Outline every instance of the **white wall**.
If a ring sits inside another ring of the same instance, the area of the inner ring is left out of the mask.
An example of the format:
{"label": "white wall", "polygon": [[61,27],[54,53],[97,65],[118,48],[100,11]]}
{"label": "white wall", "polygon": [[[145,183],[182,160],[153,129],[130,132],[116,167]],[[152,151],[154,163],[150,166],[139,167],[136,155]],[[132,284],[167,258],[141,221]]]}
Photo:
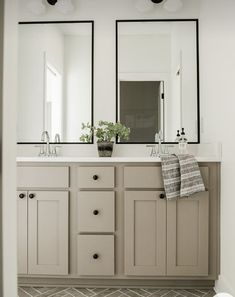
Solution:
{"label": "white wall", "polygon": [[[171,64],[170,55],[171,44],[170,35],[156,35],[152,34],[146,35],[139,35],[119,35],[119,72],[124,73],[170,73]],[[124,27],[122,22],[122,27]]]}
{"label": "white wall", "polygon": [[5,16],[4,21],[4,54],[3,77],[3,123],[3,133],[1,159],[2,165],[2,212],[2,222],[3,258],[3,297],[17,297],[17,258],[16,250],[17,246],[16,237],[16,222],[17,218],[16,205],[16,133],[16,116],[17,82],[17,0],[5,0],[5,8],[4,12]]}
{"label": "white wall", "polygon": [[[195,112],[197,109],[197,73],[196,44],[195,32],[196,28],[195,22],[190,22],[186,24],[179,22],[172,25],[172,81],[174,85],[172,88],[172,94],[171,98],[172,102],[170,102],[171,114],[168,119],[168,121],[171,125],[169,130],[169,134],[173,132],[170,139],[174,142],[176,129],[184,126],[187,137],[190,141],[197,141],[197,113]],[[180,74],[181,84],[179,92],[181,93],[177,99],[177,90],[179,87],[176,82],[177,80],[176,73],[180,67]],[[180,125],[176,125],[180,119]],[[181,118],[177,120],[177,116]],[[179,100],[180,98],[180,102],[176,102]],[[169,120],[172,119],[172,122]]]}
{"label": "white wall", "polygon": [[[163,18],[197,18],[199,15],[200,1],[190,0],[184,0],[184,9],[177,13],[170,13],[156,6],[155,10],[149,13],[145,14],[138,12],[135,8],[135,0],[101,0],[97,1],[91,0],[75,0],[74,2],[78,9],[73,13],[67,16],[58,13],[54,7],[50,7],[46,15],[42,16],[34,16],[25,9],[26,4],[31,0],[18,0],[20,4],[19,21],[66,20],[85,20],[87,19],[95,21],[95,32],[94,83],[94,111],[95,121],[104,120],[115,121],[116,117],[116,79],[115,68],[116,64],[115,49],[115,19],[122,19]],[[91,152],[96,153],[96,144],[92,145],[79,145],[79,153],[82,155],[89,155]],[[33,147],[30,149],[28,145],[18,146],[18,154],[21,155],[29,154],[36,155],[38,150]],[[146,151],[145,145],[138,145],[129,145],[126,149],[130,148],[131,152]],[[65,147],[64,151],[69,154],[78,153],[78,148],[70,145]],[[124,145],[116,145],[115,152],[116,155],[121,154]]]}
{"label": "white wall", "polygon": [[216,286],[218,291],[225,291],[229,292],[235,296],[235,195],[234,189],[235,173],[235,159],[234,155],[235,149],[235,16],[235,0],[201,0],[201,21],[200,25],[201,41],[201,99],[202,111],[204,119],[204,132],[202,135],[202,141],[221,141],[223,145],[221,204],[221,276]]}
{"label": "white wall", "polygon": [[64,141],[73,142],[80,142],[79,138],[82,133],[81,127],[83,123],[91,122],[91,51],[91,35],[82,35],[78,36],[72,35],[65,35],[65,54],[64,59],[65,67],[64,80],[65,78],[64,108],[65,112],[64,121],[65,137]]}
{"label": "white wall", "polygon": [[[44,97],[45,61],[45,57],[49,64],[55,68],[63,76],[64,43],[63,34],[53,25],[49,26],[39,25],[30,26],[26,25],[20,25],[19,30],[19,88],[18,121],[17,130],[18,142],[31,142],[40,141],[41,134],[44,129]],[[24,112],[27,108],[32,112]],[[31,136],[38,136],[34,138]]]}

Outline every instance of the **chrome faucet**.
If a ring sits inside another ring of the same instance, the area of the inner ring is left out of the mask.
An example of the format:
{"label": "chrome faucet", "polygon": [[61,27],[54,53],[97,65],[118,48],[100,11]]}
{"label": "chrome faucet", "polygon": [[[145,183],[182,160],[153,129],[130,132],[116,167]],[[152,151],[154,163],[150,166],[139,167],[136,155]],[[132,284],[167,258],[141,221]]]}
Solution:
{"label": "chrome faucet", "polygon": [[54,145],[53,143],[52,150],[52,156],[56,157],[57,155],[57,148],[60,148],[61,146],[55,144],[59,143],[61,142],[60,137],[61,136],[57,133],[55,136],[54,143],[55,143]]}
{"label": "chrome faucet", "polygon": [[48,131],[43,131],[42,133],[41,140],[42,142],[46,142],[46,150],[44,145],[44,156],[51,156],[50,141],[50,139]]}
{"label": "chrome faucet", "polygon": [[162,131],[160,130],[159,132],[155,134],[155,142],[159,143],[158,144],[157,156],[159,157],[163,154],[162,141]]}
{"label": "chrome faucet", "polygon": [[56,143],[60,143],[61,142],[60,137],[61,136],[57,133],[55,136],[55,138],[54,142]]}
{"label": "chrome faucet", "polygon": [[[159,131],[159,132],[155,134],[155,142],[158,143],[156,147],[156,144],[149,145],[145,146],[148,147],[152,148],[150,153],[150,157],[161,157],[161,155],[165,154],[169,154],[168,149],[166,150],[167,149],[163,146],[162,141],[163,140],[162,137],[162,131]],[[165,150],[167,151],[164,151]]]}

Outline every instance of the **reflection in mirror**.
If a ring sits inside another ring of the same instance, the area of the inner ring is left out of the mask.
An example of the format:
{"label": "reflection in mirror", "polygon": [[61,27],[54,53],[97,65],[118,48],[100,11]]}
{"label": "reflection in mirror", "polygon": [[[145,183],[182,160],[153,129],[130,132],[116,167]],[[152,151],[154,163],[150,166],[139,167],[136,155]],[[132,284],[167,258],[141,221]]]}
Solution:
{"label": "reflection in mirror", "polygon": [[19,93],[18,116],[18,143],[36,143],[41,141],[41,135],[44,130],[48,131],[50,136],[50,141],[54,142],[56,134],[58,134],[62,143],[80,143],[79,139],[82,133],[81,127],[83,122],[93,123],[93,112],[92,114],[93,99],[93,21],[81,22],[20,23],[19,30]]}
{"label": "reflection in mirror", "polygon": [[199,101],[198,78],[198,24],[197,20],[136,20],[134,21],[117,21],[117,121],[121,121],[125,125],[131,128],[131,134],[128,143],[151,143],[155,142],[157,132],[162,131],[163,142],[175,142],[176,136],[176,131],[184,127],[188,141],[196,143],[200,141],[199,128]]}
{"label": "reflection in mirror", "polygon": [[162,113],[163,105],[164,101],[162,100],[163,82],[161,81],[120,81],[120,121],[125,123],[128,127],[132,127],[130,136],[129,141],[132,142],[138,141],[139,142],[147,142],[151,139],[154,139],[156,132],[156,130],[159,131],[163,129],[162,125],[163,125]]}

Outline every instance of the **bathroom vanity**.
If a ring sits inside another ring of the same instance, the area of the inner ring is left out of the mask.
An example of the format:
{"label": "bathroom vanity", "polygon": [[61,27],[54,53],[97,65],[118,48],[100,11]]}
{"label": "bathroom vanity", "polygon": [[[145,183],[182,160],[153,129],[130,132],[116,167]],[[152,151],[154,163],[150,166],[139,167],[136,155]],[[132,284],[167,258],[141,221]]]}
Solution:
{"label": "bathroom vanity", "polygon": [[159,158],[59,158],[18,158],[18,260],[19,284],[67,285],[86,286],[119,286],[212,286],[219,275],[219,208],[220,186],[220,161],[215,159],[197,158],[207,191],[188,198],[168,201],[165,198]]}
{"label": "bathroom vanity", "polygon": [[[93,98],[94,58],[94,21],[24,22],[19,23],[19,76],[18,143],[19,155],[31,155],[35,143],[41,155],[50,155],[50,144],[55,158],[18,157],[18,271],[20,284],[44,285],[113,286],[212,287],[219,274],[219,205],[220,183],[220,160],[215,158],[197,158],[207,190],[188,198],[168,201],[165,197],[159,158],[121,158],[55,157],[58,145],[63,156],[72,148],[63,144],[77,145],[83,132],[81,123],[88,123],[92,125],[97,106],[107,106],[102,115],[98,113],[95,118],[105,120],[107,109],[112,116],[116,111],[116,122],[120,122],[131,129],[130,140],[116,139],[120,155],[138,155],[139,149],[145,155],[145,144],[159,147],[162,141],[171,152],[168,146],[174,144],[177,129],[185,129],[189,144],[200,144],[199,71],[198,19],[161,19],[145,20],[116,20],[116,73],[116,106],[116,110],[112,110],[104,95]],[[86,145],[73,146],[74,152],[83,155],[94,155],[97,151],[92,137]],[[128,146],[136,143],[135,148]],[[163,136],[156,139],[157,134]]]}

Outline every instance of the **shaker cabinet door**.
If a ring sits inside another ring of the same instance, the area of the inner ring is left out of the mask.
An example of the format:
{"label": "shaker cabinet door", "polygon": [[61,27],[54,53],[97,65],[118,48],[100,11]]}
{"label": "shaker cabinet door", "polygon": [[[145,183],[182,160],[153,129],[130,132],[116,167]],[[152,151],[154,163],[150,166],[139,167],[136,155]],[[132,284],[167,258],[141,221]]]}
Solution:
{"label": "shaker cabinet door", "polygon": [[166,203],[165,199],[160,199],[162,192],[156,191],[126,191],[125,194],[125,275],[148,276],[160,276],[166,274]]}
{"label": "shaker cabinet door", "polygon": [[17,194],[17,232],[18,252],[18,274],[27,274],[28,272],[27,265],[28,267],[27,257],[28,253],[27,248],[27,192],[25,191],[18,191]]}
{"label": "shaker cabinet door", "polygon": [[167,201],[167,275],[172,276],[208,276],[208,239],[209,235],[208,231],[209,227],[209,192],[203,192],[194,195],[188,198],[171,201]]}
{"label": "shaker cabinet door", "polygon": [[68,274],[68,192],[62,191],[30,191],[28,195],[28,209],[29,207],[28,216],[28,274],[34,274],[59,275],[64,275]]}

